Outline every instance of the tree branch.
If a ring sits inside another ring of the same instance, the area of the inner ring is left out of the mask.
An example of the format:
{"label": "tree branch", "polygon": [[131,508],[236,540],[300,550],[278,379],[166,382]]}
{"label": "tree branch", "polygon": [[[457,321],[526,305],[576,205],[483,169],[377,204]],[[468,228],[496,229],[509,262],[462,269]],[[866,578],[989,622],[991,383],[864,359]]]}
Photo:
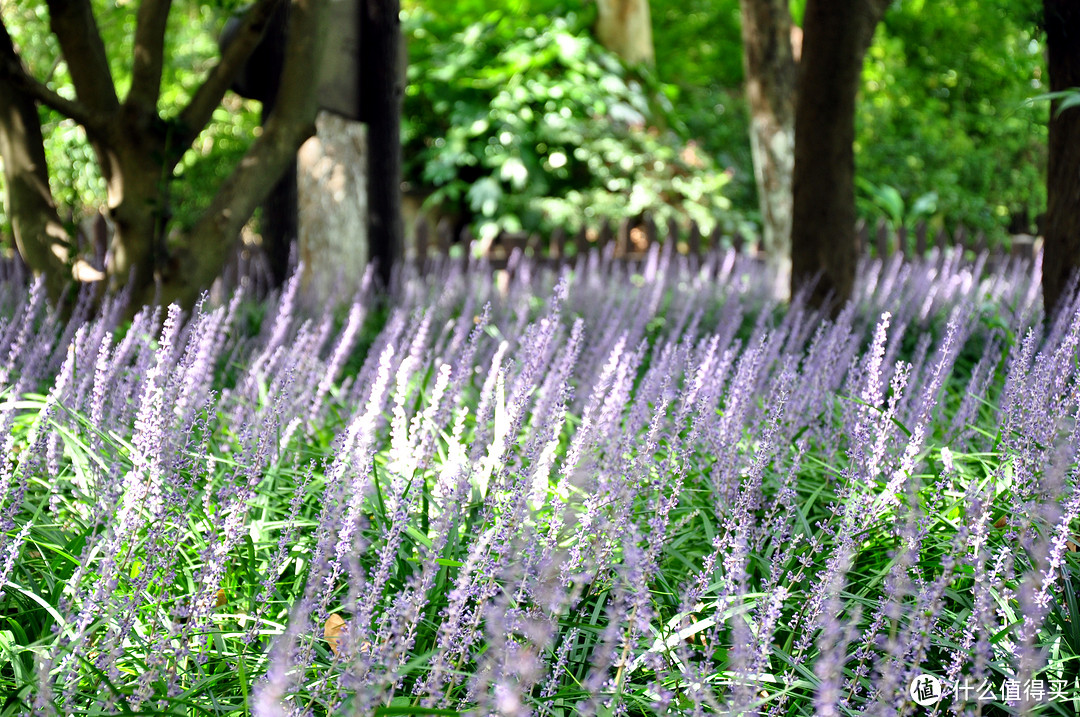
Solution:
{"label": "tree branch", "polygon": [[301,143],[313,134],[317,105],[318,83],[315,79],[320,63],[329,0],[292,0],[284,66],[277,103],[261,134],[233,172],[222,184],[208,208],[188,234],[188,242],[179,261],[179,272],[161,297],[163,301],[179,300],[188,303],[193,301],[201,287],[208,286],[219,273],[240,230],[268,194],[282,173],[292,162]]}
{"label": "tree branch", "polygon": [[222,57],[179,116],[184,133],[175,145],[185,148],[190,145],[210,120],[214,111],[220,104],[225,93],[264,35],[272,15],[282,0],[259,0],[246,13],[233,41],[223,53]]}
{"label": "tree branch", "polygon": [[58,39],[80,102],[91,112],[102,116],[114,114],[120,108],[103,41],[91,9],[89,0],[48,0],[51,29]]}
{"label": "tree branch", "polygon": [[105,123],[102,118],[90,112],[78,101],[65,98],[49,88],[44,84],[24,72],[10,75],[11,82],[29,95],[35,100],[82,125],[91,135],[100,132]]}
{"label": "tree branch", "polygon": [[24,66],[14,48],[13,42],[5,26],[0,21],[0,79],[9,82],[13,88],[25,93],[35,100],[78,122],[91,131],[96,130],[100,125],[100,119],[93,115],[77,101],[64,98],[41,82],[32,77]]}
{"label": "tree branch", "polygon": [[859,8],[861,24],[856,50],[860,53],[860,57],[864,56],[872,43],[878,25],[893,0],[866,0],[864,5]]}
{"label": "tree branch", "polygon": [[171,6],[171,0],[142,0],[137,13],[133,52],[132,83],[125,103],[147,113],[156,113],[160,90],[164,57],[164,39],[168,17]]}

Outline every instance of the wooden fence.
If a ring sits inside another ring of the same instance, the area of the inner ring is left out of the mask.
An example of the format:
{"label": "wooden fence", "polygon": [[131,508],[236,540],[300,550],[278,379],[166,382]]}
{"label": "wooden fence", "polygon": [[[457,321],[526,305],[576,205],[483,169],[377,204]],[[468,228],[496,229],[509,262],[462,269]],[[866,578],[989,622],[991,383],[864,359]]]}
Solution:
{"label": "wooden fence", "polygon": [[[434,226],[422,214],[413,228],[408,257],[421,272],[432,261],[452,256],[476,256],[487,260],[493,269],[505,269],[514,250],[553,266],[575,262],[595,249],[605,260],[630,263],[645,261],[653,244],[673,244],[677,254],[699,258],[714,249],[734,249],[737,253],[756,259],[764,258],[760,246],[738,234],[728,235],[718,228],[706,235],[692,221],[686,230],[673,220],[660,227],[648,216],[622,220],[616,224],[605,222],[573,232],[557,229],[548,237],[525,233],[501,233],[486,244],[477,240],[468,228],[456,233],[451,222],[445,217]],[[962,226],[950,234],[943,229],[932,232],[925,223],[894,231],[882,220],[872,228],[860,221],[857,233],[860,254],[887,258],[898,252],[909,258],[926,255],[931,248],[961,247],[973,257],[985,251],[989,252],[987,268],[991,269],[1014,257],[1033,259],[1040,240],[1028,235],[1013,235],[1006,244],[989,245],[983,232],[972,233]],[[240,242],[224,271],[225,286],[248,285],[259,297],[268,292],[272,285],[267,264],[258,247]],[[0,284],[26,284],[31,274],[18,256],[0,256]],[[81,242],[93,241],[96,261],[103,261],[104,241],[101,236],[87,237],[80,235]]]}
{"label": "wooden fence", "polygon": [[[580,229],[572,234],[560,228],[546,238],[537,234],[503,232],[488,242],[480,242],[467,227],[457,234],[450,221],[444,218],[433,228],[427,217],[421,216],[416,223],[413,243],[416,251],[410,258],[422,267],[428,260],[466,253],[487,260],[494,269],[505,268],[514,250],[555,265],[570,262],[596,248],[615,261],[636,262],[645,260],[653,243],[674,244],[678,254],[699,257],[714,249],[733,249],[740,254],[760,258],[763,252],[758,242],[746,240],[741,234],[727,235],[718,227],[706,236],[693,221],[685,231],[673,219],[661,228],[649,217],[622,220],[615,225],[605,221],[594,227]],[[988,250],[990,264],[994,265],[1013,257],[1034,258],[1036,238],[1028,235],[1013,235],[1007,243],[989,246],[984,232],[970,233],[963,225],[950,235],[943,227],[932,233],[924,221],[909,231],[905,226],[893,231],[883,219],[872,228],[861,220],[856,228],[859,253],[877,257],[889,257],[898,252],[909,258],[924,256],[935,246],[942,252],[948,247],[959,247],[976,255]]]}

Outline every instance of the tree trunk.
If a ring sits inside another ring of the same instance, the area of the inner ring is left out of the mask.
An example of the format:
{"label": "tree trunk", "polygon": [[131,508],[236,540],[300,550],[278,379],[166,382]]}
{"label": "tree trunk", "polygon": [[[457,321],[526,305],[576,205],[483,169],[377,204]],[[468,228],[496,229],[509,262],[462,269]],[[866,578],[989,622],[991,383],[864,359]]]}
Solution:
{"label": "tree trunk", "polygon": [[812,306],[829,305],[835,316],[852,295],[857,261],[854,173],[855,102],[861,74],[862,62],[876,26],[888,4],[887,0],[807,0],[803,24],[804,40],[799,66],[795,118],[795,153],[793,179],[792,295],[813,282],[809,299]]}
{"label": "tree trunk", "polygon": [[[298,214],[299,190],[297,181],[298,165],[294,160],[285,170],[261,206],[262,213],[259,228],[274,287],[281,287],[286,283],[290,270],[290,256],[293,245],[297,242],[299,234],[299,218]],[[262,115],[262,125],[266,124],[273,109],[274,98],[263,102]],[[280,78],[280,66],[277,71]]]}
{"label": "tree trunk", "polygon": [[[1044,248],[1042,268],[1042,284],[1046,318],[1050,319],[1070,298],[1064,295],[1070,280],[1080,268],[1080,108],[1074,106],[1058,114],[1059,99],[1051,104],[1049,122],[1048,203],[1044,226]],[[1072,0],[1044,0],[1044,22],[1047,36],[1050,89],[1054,92],[1080,86],[1080,7]]]}
{"label": "tree trunk", "polygon": [[258,43],[274,12],[286,0],[257,0],[236,29],[234,40],[183,109],[170,122],[162,119],[158,106],[169,0],[146,0],[140,3],[136,23],[135,57],[130,91],[122,103],[118,100],[103,42],[97,28],[89,0],[49,0],[50,25],[69,68],[76,99],[58,93],[30,75],[22,63],[0,18],[0,109],[0,149],[6,177],[7,197],[20,254],[36,274],[46,273],[55,296],[71,278],[96,282],[105,276],[71,254],[70,241],[60,221],[49,189],[37,105],[42,103],[83,126],[95,150],[106,184],[115,233],[106,267],[115,289],[132,279],[132,309],[154,301],[190,306],[220,273],[240,230],[294,157],[301,143],[314,131],[319,71],[326,28],[327,0],[289,0],[290,32],[283,49],[286,59],[279,96],[280,106],[240,163],[220,187],[208,207],[169,257],[164,241],[170,216],[168,198],[173,169],[210,119],[232,81]]}
{"label": "tree trunk", "polygon": [[106,184],[109,213],[114,229],[110,244],[109,260],[106,268],[113,291],[130,283],[137,295],[163,279],[162,274],[166,264],[165,234],[170,212],[168,205],[170,171],[166,166],[165,141],[148,128],[135,126],[126,107],[117,122],[117,129],[104,141],[91,137]]}
{"label": "tree trunk", "polygon": [[41,129],[36,106],[33,100],[0,76],[0,123],[0,155],[3,159],[5,201],[18,251],[33,272],[45,275],[50,296],[57,299],[69,281],[70,238],[59,217],[49,187]]}
{"label": "tree trunk", "polygon": [[401,151],[400,130],[403,83],[398,71],[401,51],[400,0],[361,0],[361,50],[360,97],[365,109],[368,126],[368,235],[371,257],[377,264],[380,279],[384,287],[390,288],[392,270],[404,257],[401,205]]}
{"label": "tree trunk", "polygon": [[653,64],[655,59],[648,0],[597,0],[598,16],[595,30],[597,38],[603,46],[619,55],[625,62]]}
{"label": "tree trunk", "polygon": [[299,191],[297,182],[298,166],[294,160],[288,167],[261,206],[260,232],[273,286],[280,287],[285,284],[291,271],[290,260],[292,249],[298,240],[300,220],[298,214]]}
{"label": "tree trunk", "polygon": [[776,274],[776,294],[786,294],[789,287],[791,268],[792,180],[794,158],[794,129],[796,68],[792,42],[792,24],[787,0],[740,0],[747,96],[751,115],[750,135],[753,164],[762,220],[763,244],[767,261]]}
{"label": "tree trunk", "polygon": [[[262,213],[259,228],[274,287],[282,287],[288,279],[290,254],[299,234],[297,165],[294,161],[285,170],[261,206]],[[261,123],[265,125],[274,110],[285,60],[284,49],[288,31],[288,5],[283,5],[272,16],[266,34],[247,63],[241,80],[248,80],[252,84],[242,96],[250,96],[262,103]]]}
{"label": "tree trunk", "polygon": [[316,134],[302,145],[298,154],[299,238],[299,254],[304,266],[302,284],[318,301],[325,301],[339,281],[353,281],[363,274],[367,258],[367,183],[364,169],[367,157],[365,130],[363,125],[323,111],[317,119]]}

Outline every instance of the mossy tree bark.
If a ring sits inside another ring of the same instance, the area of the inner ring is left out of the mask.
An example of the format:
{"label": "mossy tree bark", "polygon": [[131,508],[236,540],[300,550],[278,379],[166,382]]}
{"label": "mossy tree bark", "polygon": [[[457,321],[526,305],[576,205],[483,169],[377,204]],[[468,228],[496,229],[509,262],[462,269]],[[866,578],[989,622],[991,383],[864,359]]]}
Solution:
{"label": "mossy tree bark", "polygon": [[[10,212],[18,252],[30,267],[44,267],[51,295],[59,295],[66,283],[66,276],[70,274],[71,244],[68,234],[59,217],[49,186],[42,134],[35,102],[4,75],[0,73],[0,154],[3,158],[4,179],[7,207],[22,207],[22,211]],[[0,63],[17,62],[14,48],[5,29],[0,24]]]}
{"label": "mossy tree bark", "polygon": [[779,291],[787,292],[791,268],[792,180],[794,157],[794,130],[796,63],[791,40],[792,22],[787,0],[740,0],[746,90],[751,116],[750,138],[755,178],[762,218],[763,244],[767,261],[776,273]]}

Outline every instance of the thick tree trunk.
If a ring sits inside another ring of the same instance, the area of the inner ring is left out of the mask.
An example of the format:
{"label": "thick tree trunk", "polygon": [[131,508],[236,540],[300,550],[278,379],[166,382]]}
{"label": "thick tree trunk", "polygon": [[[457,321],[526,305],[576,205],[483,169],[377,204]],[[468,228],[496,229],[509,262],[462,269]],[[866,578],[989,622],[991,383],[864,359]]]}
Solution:
{"label": "thick tree trunk", "polygon": [[627,62],[653,64],[655,59],[648,0],[597,0],[598,16],[595,30],[597,38],[603,46],[614,52]]}
{"label": "thick tree trunk", "polygon": [[740,0],[746,88],[751,115],[750,137],[755,177],[762,219],[763,243],[767,261],[776,273],[776,294],[786,294],[789,287],[791,268],[792,180],[794,158],[794,128],[796,67],[792,43],[792,24],[787,0]]}
{"label": "thick tree trunk", "polygon": [[274,286],[279,287],[284,285],[291,271],[290,260],[292,249],[298,240],[300,220],[298,214],[299,191],[297,182],[298,166],[294,160],[285,170],[278,183],[274,186],[266,200],[261,207],[262,213],[260,230],[271,276]]}
{"label": "thick tree trunk", "polygon": [[[297,164],[294,160],[285,170],[261,206],[262,211],[260,230],[274,287],[282,287],[287,280],[290,269],[289,261],[292,248],[297,241],[299,233]],[[274,99],[263,102],[262,117],[262,125],[266,124],[273,109]],[[277,71],[280,77],[280,66]]]}
{"label": "thick tree trunk", "polygon": [[48,0],[50,23],[66,59],[77,99],[64,96],[32,77],[22,64],[0,19],[0,110],[0,154],[4,160],[9,207],[21,256],[32,268],[60,286],[72,276],[81,281],[96,281],[104,277],[73,255],[50,193],[36,103],[44,104],[82,125],[95,149],[107,186],[110,211],[115,230],[107,268],[114,288],[133,280],[133,308],[156,300],[191,305],[219,274],[240,230],[284,170],[293,162],[297,148],[313,132],[328,0],[290,0],[290,31],[284,50],[286,59],[279,97],[280,106],[231,176],[223,184],[173,256],[167,256],[164,240],[169,220],[168,191],[173,168],[211,117],[229,85],[259,41],[274,12],[286,0],[257,0],[237,27],[234,40],[174,122],[165,122],[157,110],[169,0],[146,0],[139,5],[131,89],[122,104],[117,97],[105,49],[88,0]]}
{"label": "thick tree trunk", "polygon": [[168,203],[170,171],[165,165],[165,142],[146,127],[137,127],[126,110],[118,117],[117,128],[105,141],[91,137],[106,184],[109,213],[114,229],[110,244],[109,260],[106,269],[110,277],[111,290],[130,283],[137,295],[161,279],[166,262],[165,234],[170,214]]}
{"label": "thick tree trunk", "polygon": [[[1073,274],[1080,270],[1080,108],[1072,107],[1058,114],[1058,100],[1051,104],[1049,123],[1048,204],[1044,227],[1044,247],[1042,277],[1045,313],[1049,319],[1069,297],[1063,295]],[[1048,49],[1048,66],[1051,91],[1060,91],[1080,86],[1080,6],[1073,0],[1045,0],[1044,7]]]}
{"label": "thick tree trunk", "polygon": [[804,40],[799,66],[795,120],[795,154],[793,178],[792,295],[811,282],[815,282],[809,297],[811,305],[822,306],[829,302],[834,313],[838,312],[852,295],[857,260],[854,168],[855,105],[863,59],[877,24],[888,4],[887,0],[807,0],[803,24]]}
{"label": "thick tree trunk", "polygon": [[377,264],[380,279],[384,287],[389,287],[393,269],[404,257],[401,205],[401,148],[400,133],[401,111],[404,88],[398,71],[401,49],[400,0],[360,0],[362,8],[361,27],[361,61],[360,97],[364,107],[368,125],[368,235],[371,257]]}

